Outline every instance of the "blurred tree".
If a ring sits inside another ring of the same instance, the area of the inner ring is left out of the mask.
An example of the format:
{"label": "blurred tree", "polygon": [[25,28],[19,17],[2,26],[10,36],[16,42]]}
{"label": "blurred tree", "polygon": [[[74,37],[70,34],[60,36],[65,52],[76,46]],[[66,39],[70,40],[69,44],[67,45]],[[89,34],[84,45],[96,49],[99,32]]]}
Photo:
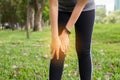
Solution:
{"label": "blurred tree", "polygon": [[115,11],[111,13],[107,16],[105,17],[103,21],[105,22],[103,23],[120,23],[120,10],[116,10],[118,11]]}
{"label": "blurred tree", "polygon": [[47,0],[46,5],[44,8],[42,17],[43,17],[44,22],[45,22],[49,23],[49,5],[48,0]]}
{"label": "blurred tree", "polygon": [[30,35],[29,31],[30,27],[30,22],[31,14],[30,16],[31,11],[30,13],[31,9],[31,8],[29,0],[27,0],[27,17],[26,30],[26,34],[28,39],[29,39],[29,35]]}
{"label": "blurred tree", "polygon": [[[8,22],[12,24],[10,25],[12,25],[18,22],[19,23],[22,25],[25,25],[27,21],[26,22],[27,14],[27,0],[0,0],[0,6],[1,22],[3,23]],[[42,30],[42,20],[47,21],[46,19],[49,19],[45,17],[48,16],[49,13],[46,12],[46,9],[48,12],[48,8],[47,6],[45,10],[44,8],[46,3],[48,3],[48,0],[28,0],[29,2],[30,8],[30,12],[29,10],[30,14],[30,19],[29,17],[30,21],[30,27],[33,28],[33,31],[37,31]]]}
{"label": "blurred tree", "polygon": [[26,0],[0,0],[1,5],[0,3],[1,16],[2,14],[1,18],[1,22],[3,23],[7,22],[11,24],[12,26],[13,31],[14,29],[14,24],[18,22],[21,24],[25,24],[26,14]]}
{"label": "blurred tree", "polygon": [[31,4],[29,4],[33,7],[34,11],[34,26],[33,31],[38,31],[42,30],[42,12],[45,6],[45,4],[46,0],[31,0]]}
{"label": "blurred tree", "polygon": [[106,16],[106,9],[104,8],[100,8],[96,9],[96,15],[95,22],[98,23],[103,23],[103,20]]}

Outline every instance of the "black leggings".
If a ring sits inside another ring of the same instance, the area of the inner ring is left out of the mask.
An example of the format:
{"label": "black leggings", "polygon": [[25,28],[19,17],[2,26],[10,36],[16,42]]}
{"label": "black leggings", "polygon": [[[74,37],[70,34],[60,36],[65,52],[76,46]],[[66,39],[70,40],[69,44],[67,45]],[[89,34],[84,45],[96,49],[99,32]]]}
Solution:
{"label": "black leggings", "polygon": [[[79,66],[80,79],[83,80],[91,80],[92,68],[91,54],[90,52],[92,32],[94,23],[95,10],[89,10],[91,11],[86,11],[82,12],[79,18],[75,24],[76,41],[76,50],[78,58]],[[56,55],[50,62],[49,76],[49,80],[61,80],[63,69],[65,56],[61,51],[60,53],[60,59],[58,60],[56,59]],[[65,27],[65,26],[67,23],[70,17],[71,13],[72,12],[59,12],[58,21],[58,25],[59,23],[58,27],[59,35],[60,35],[62,31]]]}

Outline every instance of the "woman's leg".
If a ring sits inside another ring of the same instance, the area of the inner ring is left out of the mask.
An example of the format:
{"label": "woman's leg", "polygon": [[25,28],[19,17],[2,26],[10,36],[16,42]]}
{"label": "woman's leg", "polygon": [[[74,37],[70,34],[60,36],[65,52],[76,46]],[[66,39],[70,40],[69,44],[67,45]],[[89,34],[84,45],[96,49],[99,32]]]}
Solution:
{"label": "woman's leg", "polygon": [[[64,53],[63,54],[60,50],[60,55],[58,56],[60,56],[59,60],[56,59],[56,55],[50,62],[50,66],[49,73],[49,80],[61,80],[61,78],[63,70],[65,56]],[[60,35],[65,27],[66,23],[67,23],[70,16],[70,13],[64,12],[59,12],[58,21],[58,27],[59,35]]]}
{"label": "woman's leg", "polygon": [[92,29],[93,31],[94,20],[95,10],[92,10],[88,11],[82,12],[81,16],[80,16],[75,25],[76,39],[76,49],[78,57],[79,63],[79,71],[81,80],[91,80],[92,68],[91,55],[90,51],[91,45]]}

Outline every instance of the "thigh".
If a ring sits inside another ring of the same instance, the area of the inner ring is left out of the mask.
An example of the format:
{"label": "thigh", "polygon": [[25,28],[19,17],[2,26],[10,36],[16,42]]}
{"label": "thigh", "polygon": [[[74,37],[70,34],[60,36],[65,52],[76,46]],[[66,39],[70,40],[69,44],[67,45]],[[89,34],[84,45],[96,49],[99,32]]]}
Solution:
{"label": "thigh", "polygon": [[64,28],[65,28],[68,21],[70,17],[71,13],[72,12],[63,12],[59,11],[58,16],[58,26],[59,36],[61,34]]}
{"label": "thigh", "polygon": [[95,10],[91,10],[89,11],[85,11],[81,13],[81,15],[77,21],[75,25],[76,40],[76,47],[77,51],[81,50],[79,51],[84,50],[89,50],[90,48],[92,34],[94,22]]}

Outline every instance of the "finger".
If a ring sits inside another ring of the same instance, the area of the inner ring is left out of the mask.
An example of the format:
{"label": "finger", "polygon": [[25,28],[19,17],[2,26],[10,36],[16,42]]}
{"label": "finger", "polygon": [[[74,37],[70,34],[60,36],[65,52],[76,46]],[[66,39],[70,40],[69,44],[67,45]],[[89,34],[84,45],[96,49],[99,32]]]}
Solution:
{"label": "finger", "polygon": [[65,46],[63,46],[64,52],[65,55],[66,50]]}
{"label": "finger", "polygon": [[67,50],[67,45],[63,46],[65,47],[65,53]]}
{"label": "finger", "polygon": [[61,50],[64,54],[65,51],[64,46],[61,46]]}
{"label": "finger", "polygon": [[51,55],[53,53],[55,49],[51,47]]}
{"label": "finger", "polygon": [[67,47],[67,51],[69,48],[69,44]]}
{"label": "finger", "polygon": [[69,48],[69,43],[67,46],[67,51]]}
{"label": "finger", "polygon": [[52,50],[51,57],[51,59],[53,59],[55,54],[55,50]]}
{"label": "finger", "polygon": [[61,51],[64,52],[65,51],[64,48],[63,41],[61,41],[62,45],[61,46]]}
{"label": "finger", "polygon": [[59,50],[58,48],[56,52],[57,60],[59,59]]}
{"label": "finger", "polygon": [[65,48],[65,50],[66,48],[65,53],[68,51],[69,45],[66,45]]}
{"label": "finger", "polygon": [[50,45],[51,51],[52,49],[52,42]]}
{"label": "finger", "polygon": [[68,49],[70,45],[68,40],[67,46],[67,50]]}

